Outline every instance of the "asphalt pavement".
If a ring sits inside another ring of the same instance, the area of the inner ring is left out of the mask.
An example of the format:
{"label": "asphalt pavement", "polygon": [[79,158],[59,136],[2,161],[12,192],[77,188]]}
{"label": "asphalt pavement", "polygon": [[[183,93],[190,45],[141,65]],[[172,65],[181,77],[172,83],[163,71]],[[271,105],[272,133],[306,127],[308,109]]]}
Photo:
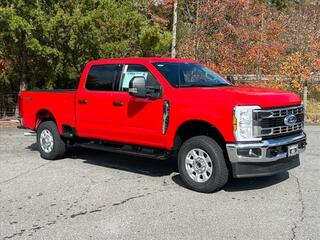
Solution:
{"label": "asphalt pavement", "polygon": [[233,179],[219,192],[211,194],[196,193],[183,187],[174,161],[163,161],[77,148],[71,149],[65,159],[53,161],[43,160],[36,150],[35,137],[26,137],[23,133],[29,131],[8,127],[0,129],[0,240],[11,239],[71,239],[140,239],[247,239],[280,239],[320,239],[320,126],[307,126],[308,145],[306,152],[302,154],[300,167],[281,174],[269,177],[245,179]]}

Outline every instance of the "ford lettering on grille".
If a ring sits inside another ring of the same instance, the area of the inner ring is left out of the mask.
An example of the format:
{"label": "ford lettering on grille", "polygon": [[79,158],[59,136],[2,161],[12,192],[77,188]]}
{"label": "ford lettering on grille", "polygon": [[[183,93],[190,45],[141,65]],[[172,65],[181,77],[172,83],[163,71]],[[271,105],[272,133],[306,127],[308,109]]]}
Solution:
{"label": "ford lettering on grille", "polygon": [[284,124],[288,126],[290,126],[294,125],[297,121],[297,117],[295,115],[291,114],[287,116],[284,118]]}

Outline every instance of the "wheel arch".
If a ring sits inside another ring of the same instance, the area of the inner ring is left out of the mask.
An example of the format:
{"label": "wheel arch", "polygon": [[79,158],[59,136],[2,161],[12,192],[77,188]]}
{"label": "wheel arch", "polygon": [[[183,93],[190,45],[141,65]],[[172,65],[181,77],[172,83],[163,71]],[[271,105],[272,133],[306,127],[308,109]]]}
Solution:
{"label": "wheel arch", "polygon": [[222,134],[217,127],[216,127],[211,123],[207,121],[194,119],[195,120],[188,120],[180,124],[175,133],[174,138],[174,150],[180,149],[179,148],[183,142],[192,137],[202,135],[208,136],[214,139],[220,146],[224,151],[226,144],[226,142]]}
{"label": "wheel arch", "polygon": [[51,111],[47,109],[41,109],[37,112],[35,120],[35,129],[37,129],[42,122],[48,121],[52,121],[56,123],[57,125],[56,119]]}

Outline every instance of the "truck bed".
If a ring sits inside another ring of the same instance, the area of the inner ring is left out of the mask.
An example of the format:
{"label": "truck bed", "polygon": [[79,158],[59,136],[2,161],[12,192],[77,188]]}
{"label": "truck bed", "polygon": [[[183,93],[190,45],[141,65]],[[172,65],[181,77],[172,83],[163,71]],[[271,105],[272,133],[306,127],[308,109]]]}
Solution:
{"label": "truck bed", "polygon": [[[76,90],[57,89],[59,90],[46,90],[24,91],[20,92],[20,115],[24,120],[24,127],[32,129],[36,128],[39,120],[41,120],[37,118],[41,115],[42,116],[51,115],[55,117],[56,122],[60,132],[62,131],[62,127],[60,123],[75,125],[75,100]],[[46,113],[45,115],[42,113]]]}

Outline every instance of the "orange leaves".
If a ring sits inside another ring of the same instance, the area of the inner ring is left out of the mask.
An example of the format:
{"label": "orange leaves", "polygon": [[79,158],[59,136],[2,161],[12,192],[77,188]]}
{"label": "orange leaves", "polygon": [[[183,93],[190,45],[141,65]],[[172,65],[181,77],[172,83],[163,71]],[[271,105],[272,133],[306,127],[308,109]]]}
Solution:
{"label": "orange leaves", "polygon": [[306,63],[306,59],[304,59],[302,53],[300,52],[295,52],[285,57],[284,60],[281,65],[280,72],[280,73],[294,79],[307,79],[309,75],[310,69],[310,68]]}
{"label": "orange leaves", "polygon": [[320,69],[320,59],[316,59],[314,63],[314,67],[317,69]]}
{"label": "orange leaves", "polygon": [[311,72],[320,72],[320,25],[315,23],[320,19],[320,6],[301,4],[297,7],[281,11],[269,7],[264,3],[253,0],[232,0],[218,1],[188,0],[188,9],[194,9],[198,16],[197,21],[192,21],[183,32],[180,42],[180,56],[187,56],[211,64],[223,74],[234,74],[281,75],[292,79],[291,83],[287,85],[273,80],[275,85],[287,89],[301,90],[301,79],[308,80]]}
{"label": "orange leaves", "polygon": [[197,52],[196,58],[203,61],[212,61],[219,69],[223,74],[238,73],[254,73],[258,60],[261,69],[268,69],[262,64],[267,64],[268,60],[273,59],[279,56],[279,45],[273,46],[268,43],[273,43],[272,36],[278,35],[272,31],[280,29],[275,18],[267,21],[268,17],[272,15],[271,11],[265,5],[253,0],[240,1],[228,0],[224,1],[201,1],[198,8],[199,14],[199,18],[194,27],[197,31],[193,32],[182,41],[191,42],[186,39],[190,36],[197,44],[188,47],[189,53],[184,52],[184,47],[181,55],[191,55],[192,51]]}
{"label": "orange leaves", "polygon": [[249,1],[246,0],[239,0],[240,5],[241,4],[243,4]]}
{"label": "orange leaves", "polygon": [[291,89],[297,92],[301,92],[303,89],[303,81],[305,80],[309,80],[310,74],[310,66],[306,63],[308,62],[301,52],[295,52],[285,57],[280,67],[280,74],[281,74],[290,78],[291,80]]}
{"label": "orange leaves", "polygon": [[221,33],[218,33],[214,35],[214,39],[219,42],[223,42],[225,38],[223,33],[219,32]]}
{"label": "orange leaves", "polygon": [[270,79],[264,84],[267,86],[274,89],[287,90],[291,90],[290,83],[286,81],[277,80],[270,78],[272,79]]}

